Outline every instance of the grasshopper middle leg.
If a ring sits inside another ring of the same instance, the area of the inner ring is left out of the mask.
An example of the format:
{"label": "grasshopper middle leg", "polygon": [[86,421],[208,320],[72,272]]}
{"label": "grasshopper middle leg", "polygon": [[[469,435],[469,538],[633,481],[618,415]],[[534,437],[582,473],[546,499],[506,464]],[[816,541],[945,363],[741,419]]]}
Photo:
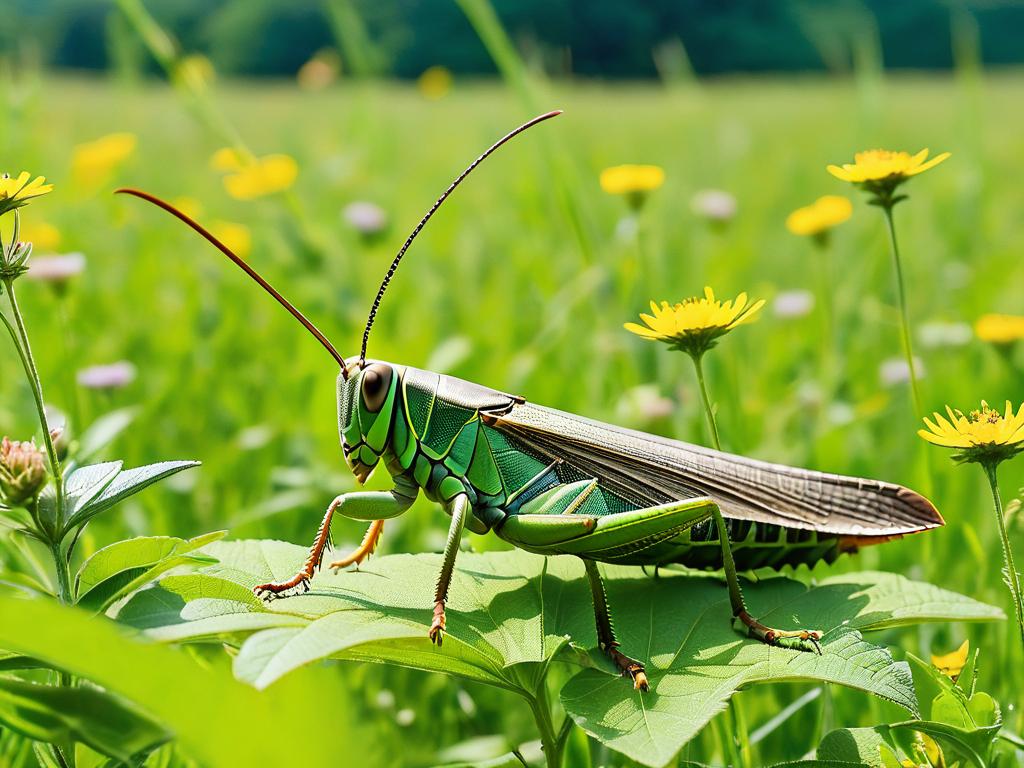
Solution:
{"label": "grasshopper middle leg", "polygon": [[650,688],[643,664],[618,651],[619,644],[615,638],[603,583],[599,573],[597,563],[588,559],[583,559],[593,599],[599,648],[615,663],[624,676],[629,676],[633,682],[634,689],[646,692]]}

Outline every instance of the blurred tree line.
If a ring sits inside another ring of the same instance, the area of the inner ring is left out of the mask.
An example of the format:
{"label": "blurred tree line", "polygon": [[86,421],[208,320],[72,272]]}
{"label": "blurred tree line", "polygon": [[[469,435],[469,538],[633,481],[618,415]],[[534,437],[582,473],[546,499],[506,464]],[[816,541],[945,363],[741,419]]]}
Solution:
{"label": "blurred tree line", "polygon": [[[529,61],[552,75],[623,78],[761,71],[844,70],[855,66],[865,49],[873,51],[877,63],[889,68],[946,68],[955,62],[958,38],[968,37],[976,54],[985,64],[1015,64],[1024,60],[1024,3],[1017,0],[622,0],[492,0],[496,12]],[[318,49],[340,48],[345,71],[412,78],[430,66],[442,64],[458,74],[493,74],[493,63],[455,0],[145,0],[146,8],[177,38],[185,51],[205,54],[220,72],[257,76],[293,75]],[[135,49],[114,0],[1,0],[0,51],[25,56],[52,67],[101,70],[133,57],[139,67],[156,71],[139,44]]]}

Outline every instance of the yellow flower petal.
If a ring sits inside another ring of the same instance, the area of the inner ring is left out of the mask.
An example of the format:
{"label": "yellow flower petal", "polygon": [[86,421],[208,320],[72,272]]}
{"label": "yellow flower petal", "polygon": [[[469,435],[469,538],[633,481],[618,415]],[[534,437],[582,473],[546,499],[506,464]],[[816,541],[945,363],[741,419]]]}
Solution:
{"label": "yellow flower petal", "polygon": [[968,660],[970,646],[968,640],[965,640],[957,650],[943,655],[932,655],[931,662],[940,672],[954,679],[956,679],[962,671]]}
{"label": "yellow flower petal", "polygon": [[258,159],[234,173],[224,177],[224,187],[231,196],[241,200],[248,200],[285,190],[291,187],[298,175],[298,167],[296,161],[288,155],[279,154],[266,156]]}

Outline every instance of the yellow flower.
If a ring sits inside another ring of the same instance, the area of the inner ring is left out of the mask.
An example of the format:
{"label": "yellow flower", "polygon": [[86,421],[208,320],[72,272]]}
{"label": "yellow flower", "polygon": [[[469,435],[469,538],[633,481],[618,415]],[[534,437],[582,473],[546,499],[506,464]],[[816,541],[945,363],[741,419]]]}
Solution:
{"label": "yellow flower", "polygon": [[107,135],[93,141],[77,145],[74,149],[72,157],[72,172],[76,182],[89,186],[98,186],[122,163],[133,154],[137,144],[137,139],[132,133],[121,132]]}
{"label": "yellow flower", "polygon": [[244,157],[238,150],[225,148],[216,152],[211,159],[211,164],[215,169],[230,172],[223,179],[224,187],[232,197],[241,200],[248,200],[286,190],[292,186],[298,174],[298,167],[296,161],[288,155],[278,154],[249,159]]}
{"label": "yellow flower", "polygon": [[985,314],[975,322],[975,333],[980,340],[999,345],[1008,345],[1024,338],[1024,316],[1020,316],[1000,314]]}
{"label": "yellow flower", "polygon": [[982,401],[980,410],[971,411],[966,417],[961,411],[946,407],[948,420],[938,413],[934,413],[934,420],[923,419],[928,429],[918,430],[919,436],[935,445],[958,449],[953,458],[959,461],[986,463],[996,463],[1010,457],[1024,449],[1024,404],[1015,415],[1011,403],[1007,399],[1004,415],[989,407],[986,401]]}
{"label": "yellow flower", "polygon": [[203,207],[200,200],[192,196],[185,195],[172,199],[172,205],[189,217],[195,219],[202,215]]}
{"label": "yellow flower", "polygon": [[969,640],[965,640],[957,650],[944,655],[932,655],[931,662],[941,673],[951,678],[955,681],[958,677],[966,664],[969,654]]}
{"label": "yellow flower", "polygon": [[627,330],[646,339],[664,342],[695,357],[699,357],[717,343],[717,339],[738,325],[751,320],[764,304],[764,299],[748,305],[746,293],[741,293],[736,299],[723,302],[716,300],[711,287],[706,287],[704,297],[693,297],[672,305],[664,301],[659,305],[651,301],[652,314],[640,314],[647,327],[634,323],[623,324]]}
{"label": "yellow flower", "polygon": [[45,178],[41,176],[32,178],[30,172],[23,171],[16,177],[12,177],[5,173],[0,176],[0,215],[25,205],[31,199],[48,193],[52,191],[54,185],[45,183]]}
{"label": "yellow flower", "polygon": [[211,233],[232,251],[242,258],[247,258],[251,251],[252,238],[249,228],[242,224],[228,221],[216,221],[210,228]]}
{"label": "yellow flower", "polygon": [[451,72],[443,66],[433,66],[422,72],[417,81],[417,87],[422,95],[431,100],[437,100],[442,98],[450,91],[453,80]]}
{"label": "yellow flower", "polygon": [[811,205],[799,208],[790,213],[786,220],[786,227],[792,234],[804,236],[820,236],[828,232],[832,228],[848,220],[852,214],[852,204],[848,198],[835,195],[826,195],[819,198]]}
{"label": "yellow flower", "polygon": [[863,183],[896,180],[901,181],[930,169],[950,157],[950,152],[945,152],[926,161],[929,150],[924,149],[914,155],[901,151],[875,149],[856,153],[852,164],[845,164],[841,167],[831,164],[826,168],[832,175],[841,180],[853,183]]}
{"label": "yellow flower", "polygon": [[600,185],[605,192],[611,194],[622,194],[645,193],[656,190],[663,185],[665,178],[664,170],[660,166],[650,165],[637,165],[628,164],[605,168],[600,175]]}
{"label": "yellow flower", "polygon": [[61,239],[61,233],[56,227],[47,222],[35,219],[30,215],[22,216],[19,232],[19,239],[24,242],[31,242],[37,252],[53,251],[59,246]]}
{"label": "yellow flower", "polygon": [[175,65],[173,74],[176,81],[195,93],[201,93],[207,90],[216,77],[216,71],[211,61],[205,56],[201,54],[190,54],[179,60]]}

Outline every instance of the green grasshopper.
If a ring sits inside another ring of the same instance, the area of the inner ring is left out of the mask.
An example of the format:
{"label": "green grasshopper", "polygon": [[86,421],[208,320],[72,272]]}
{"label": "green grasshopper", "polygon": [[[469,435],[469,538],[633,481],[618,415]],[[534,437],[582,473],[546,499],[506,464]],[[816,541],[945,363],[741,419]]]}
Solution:
{"label": "green grasshopper", "polygon": [[531,403],[524,398],[445,375],[366,357],[369,334],[386,289],[410,244],[449,195],[482,161],[512,137],[560,112],[551,112],[529,121],[495,143],[454,180],[414,229],[389,267],[370,310],[359,355],[345,359],[311,322],[249,266],[200,225],[157,197],[135,190],[121,190],[161,206],[200,233],[274,297],[323,345],[340,367],[337,382],[338,422],[345,461],[361,485],[382,460],[395,485],[388,491],[342,493],[330,503],[304,566],[289,580],[259,585],[254,591],[267,599],[305,591],[324,558],[334,515],[373,522],[359,547],[347,557],[330,563],[333,569],[360,562],[375,550],[385,521],[409,510],[420,491],[442,506],[451,519],[435,594],[429,638],[440,647],[446,627],[445,605],[464,527],[478,534],[491,532],[515,546],[540,555],[574,555],[582,559],[593,597],[599,647],[639,691],[649,689],[644,664],[620,652],[597,563],[659,566],[673,563],[695,568],[724,570],[733,613],[750,635],[764,642],[820,652],[820,631],[773,629],[748,613],[737,574],[741,570],[832,561],[842,553],[944,524],[929,500],[899,485],[771,464],[614,426]]}

